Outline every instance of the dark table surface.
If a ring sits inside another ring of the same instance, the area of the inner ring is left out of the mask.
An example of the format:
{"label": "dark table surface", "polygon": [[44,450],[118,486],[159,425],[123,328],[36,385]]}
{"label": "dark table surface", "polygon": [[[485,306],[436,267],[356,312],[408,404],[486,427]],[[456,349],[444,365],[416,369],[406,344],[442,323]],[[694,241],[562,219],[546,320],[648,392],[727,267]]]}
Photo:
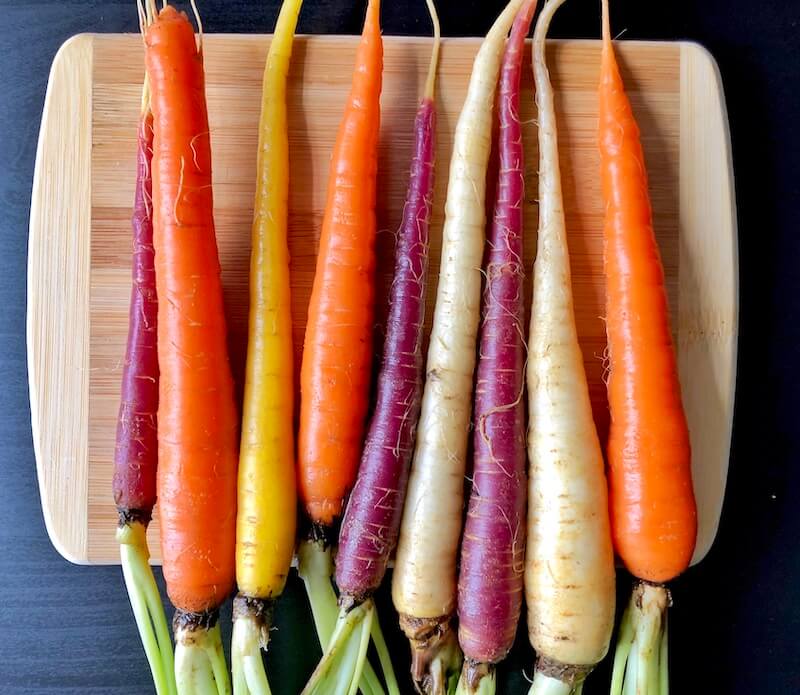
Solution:
{"label": "dark table surface", "polygon": [[[631,39],[692,39],[707,45],[720,64],[728,102],[737,188],[741,258],[741,335],[735,430],[727,496],[718,540],[706,560],[674,584],[671,635],[673,692],[683,695],[705,692],[753,695],[800,692],[800,428],[800,130],[800,0],[614,0],[613,25]],[[0,693],[150,693],[151,685],[117,567],[76,567],[58,556],[46,536],[38,495],[30,430],[25,354],[26,238],[35,147],[50,61],[59,45],[73,33],[133,31],[137,29],[134,1],[0,0],[0,341]],[[294,579],[281,603],[270,662],[276,694],[296,692],[318,656],[301,586]],[[269,32],[276,16],[278,0],[199,0],[207,32]],[[364,0],[306,0],[298,30],[307,33],[358,33]],[[482,35],[499,9],[501,0],[438,0],[445,35]],[[597,2],[572,0],[554,21],[553,37],[597,37]],[[385,34],[426,34],[429,28],[422,0],[385,2],[383,21]],[[524,693],[523,668],[529,673],[532,656],[522,629],[499,692]],[[607,674],[602,668],[585,693],[603,693]],[[390,636],[398,661],[404,664],[406,648],[395,631]],[[391,623],[386,594],[382,596],[385,623]]]}

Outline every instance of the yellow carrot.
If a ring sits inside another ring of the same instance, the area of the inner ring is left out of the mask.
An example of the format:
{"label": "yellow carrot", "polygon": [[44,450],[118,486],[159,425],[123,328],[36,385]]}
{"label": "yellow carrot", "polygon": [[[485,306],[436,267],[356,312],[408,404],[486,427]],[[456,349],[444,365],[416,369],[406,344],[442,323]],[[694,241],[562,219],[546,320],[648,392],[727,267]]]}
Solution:
{"label": "yellow carrot", "polygon": [[239,591],[234,607],[234,629],[232,654],[235,695],[270,693],[259,650],[266,647],[269,639],[271,604],[283,590],[293,555],[296,526],[296,488],[294,462],[292,326],[290,308],[289,252],[287,242],[289,166],[286,90],[294,33],[302,0],[284,0],[277,22],[264,70],[251,257],[249,332],[239,470],[236,560],[236,575]]}

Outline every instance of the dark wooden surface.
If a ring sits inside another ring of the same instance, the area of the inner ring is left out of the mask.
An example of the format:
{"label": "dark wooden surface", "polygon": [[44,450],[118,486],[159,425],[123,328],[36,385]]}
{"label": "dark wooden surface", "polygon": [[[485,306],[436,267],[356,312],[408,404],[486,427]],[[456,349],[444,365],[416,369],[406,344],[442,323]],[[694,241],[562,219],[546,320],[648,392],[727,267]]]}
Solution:
{"label": "dark wooden surface", "polygon": [[[697,40],[708,47],[720,63],[727,95],[733,140],[740,227],[742,312],[736,423],[728,493],[718,540],[708,559],[675,584],[671,631],[673,693],[685,695],[704,692],[750,695],[800,692],[800,390],[800,69],[800,0],[616,0],[612,3],[615,27],[629,38]],[[115,32],[136,30],[134,1],[0,1],[0,377],[0,693],[84,693],[141,695],[152,691],[117,567],[74,567],[59,557],[48,541],[39,504],[29,423],[25,354],[25,273],[27,225],[36,140],[49,65],[57,47],[72,34],[85,31]],[[270,666],[276,695],[296,693],[319,654],[300,583],[294,578],[280,604]],[[199,0],[207,32],[269,32],[276,16],[278,0]],[[364,0],[306,0],[298,29],[310,33],[358,33]],[[438,0],[446,35],[484,34],[501,5],[500,0]],[[561,37],[595,37],[599,34],[597,1],[571,0],[556,19],[552,34]],[[385,1],[383,24],[386,34],[428,33],[423,1]],[[530,673],[532,655],[523,630],[501,679],[500,693],[526,693],[523,669]],[[393,627],[388,594],[382,594],[382,610],[400,670],[405,668],[406,648]],[[605,692],[608,671],[602,669],[590,679],[586,694]]]}

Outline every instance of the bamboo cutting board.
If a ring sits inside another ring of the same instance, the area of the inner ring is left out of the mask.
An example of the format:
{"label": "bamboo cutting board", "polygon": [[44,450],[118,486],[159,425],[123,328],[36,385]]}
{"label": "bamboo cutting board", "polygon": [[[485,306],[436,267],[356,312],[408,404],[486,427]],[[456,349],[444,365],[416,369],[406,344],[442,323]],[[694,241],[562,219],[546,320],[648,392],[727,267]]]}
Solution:
{"label": "bamboo cutting board", "polygon": [[[130,219],[135,173],[135,138],[143,69],[141,38],[131,35],[79,35],[64,44],[54,60],[43,114],[32,198],[28,277],[28,346],[32,425],[43,510],[50,538],[62,556],[76,563],[113,563],[118,561],[111,482],[118,395],[125,344],[130,283]],[[717,67],[708,53],[695,44],[621,42],[619,52],[624,76],[641,128],[650,176],[655,223],[663,255],[684,395],[691,430],[700,525],[696,561],[706,554],[716,532],[727,474],[735,381],[738,308],[737,237],[727,118]],[[204,37],[214,170],[215,212],[229,323],[231,357],[240,389],[246,342],[247,276],[261,82],[269,36],[212,35]],[[562,169],[578,325],[601,437],[609,421],[602,380],[604,347],[601,208],[595,138],[599,57],[598,41],[551,42],[548,55],[557,95]],[[326,187],[328,161],[350,81],[356,37],[298,37],[294,53],[289,94],[291,165],[290,217],[295,351],[299,362]],[[395,229],[399,223],[407,181],[414,114],[428,64],[430,40],[386,37],[378,202],[379,324],[385,311]],[[439,128],[437,185],[433,219],[428,324],[435,294],[445,188],[452,136],[479,40],[447,38],[443,45],[438,87]],[[525,124],[526,166],[526,268],[531,268],[535,248],[537,175],[536,132],[530,69],[525,70],[522,119]],[[154,559],[158,561],[158,512],[150,531]]]}

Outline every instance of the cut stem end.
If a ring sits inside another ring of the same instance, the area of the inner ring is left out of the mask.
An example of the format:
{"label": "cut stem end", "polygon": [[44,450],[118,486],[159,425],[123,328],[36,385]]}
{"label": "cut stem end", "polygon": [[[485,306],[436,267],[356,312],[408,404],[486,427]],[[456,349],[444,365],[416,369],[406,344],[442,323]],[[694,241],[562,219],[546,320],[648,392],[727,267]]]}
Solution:
{"label": "cut stem end", "polygon": [[188,613],[177,610],[173,623],[176,643],[175,658],[175,678],[179,695],[231,695],[231,686],[221,640],[221,634],[216,611],[202,614]]}
{"label": "cut stem end", "polygon": [[267,651],[272,610],[272,601],[251,598],[239,594],[234,601],[233,612],[234,618],[231,651],[234,695],[270,695],[271,693],[262,657],[261,650]]}
{"label": "cut stem end", "polygon": [[610,695],[668,695],[668,646],[667,611],[671,601],[669,591],[663,586],[640,582],[635,585],[630,602],[623,616],[618,638],[613,667]]}
{"label": "cut stem end", "polygon": [[424,695],[446,695],[456,689],[462,662],[462,656],[451,621],[451,616],[441,616],[437,618],[417,618],[400,614],[400,625],[410,642],[412,659],[411,671],[412,679],[418,692]]}
{"label": "cut stem end", "polygon": [[495,695],[496,691],[496,678],[495,669],[493,664],[483,663],[476,662],[470,659],[465,659],[456,691],[456,695]]}

